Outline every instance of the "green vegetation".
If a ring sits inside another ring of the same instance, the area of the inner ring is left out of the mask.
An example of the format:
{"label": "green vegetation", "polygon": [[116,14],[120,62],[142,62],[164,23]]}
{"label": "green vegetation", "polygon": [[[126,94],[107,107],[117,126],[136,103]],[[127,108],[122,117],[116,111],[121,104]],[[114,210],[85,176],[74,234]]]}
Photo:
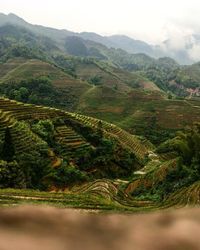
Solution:
{"label": "green vegetation", "polygon": [[51,82],[48,78],[41,77],[41,78],[32,79],[28,80],[23,80],[18,83],[13,83],[15,82],[5,84],[0,86],[0,92],[1,94],[6,96],[9,98],[13,99],[27,103],[40,104],[52,106],[59,106],[60,100],[61,92],[55,89]]}
{"label": "green vegetation", "polygon": [[[50,188],[62,189],[91,180],[104,177],[109,178],[127,178],[134,174],[138,167],[138,164],[144,163],[149,164],[149,172],[138,181],[137,176],[134,182],[138,183],[135,190],[130,193],[137,195],[137,199],[143,199],[159,202],[175,191],[198,180],[198,176],[195,171],[199,165],[199,143],[198,139],[199,135],[199,125],[197,124],[192,130],[188,130],[186,134],[180,133],[175,138],[168,141],[158,147],[157,152],[161,155],[155,160],[148,157],[148,153],[155,148],[148,142],[142,141],[138,138],[129,134],[116,126],[93,118],[52,109],[29,105],[2,99],[0,103],[0,108],[5,111],[2,114],[2,125],[10,124],[11,130],[5,129],[5,142],[2,143],[2,155],[5,155],[8,146],[14,149],[9,152],[13,152],[6,161],[2,162],[2,183],[6,183],[2,187],[22,187],[42,189],[52,189]],[[25,141],[30,140],[30,135],[32,135],[36,144],[31,143],[32,149],[26,147],[21,140],[17,140],[19,136],[15,136],[16,132],[25,134]],[[174,160],[162,160],[168,157],[173,157],[174,150],[176,152]],[[158,170],[155,164],[157,161],[160,166]],[[21,120],[20,122],[13,121],[17,118]],[[14,181],[13,175],[19,177]],[[9,111],[9,117],[5,112]],[[21,131],[18,132],[18,125]],[[31,120],[29,115],[31,111]]]}
{"label": "green vegetation", "polygon": [[101,77],[100,77],[96,75],[97,76],[92,77],[88,80],[89,82],[90,83],[94,85],[100,85],[101,83]]}
{"label": "green vegetation", "polygon": [[[69,192],[58,192],[54,193],[37,191],[38,190],[10,189],[0,189],[0,207],[14,206],[21,205],[29,204],[40,205],[47,205],[54,206],[62,208],[68,208],[85,209],[88,211],[93,211],[114,212],[112,211],[121,212],[135,212],[143,210],[148,210],[152,209],[149,203],[145,203],[130,200],[122,202],[120,195],[114,195],[111,200],[108,196],[102,195],[103,193],[93,192],[89,191]],[[119,202],[113,198],[118,197]],[[111,186],[112,187],[113,186],[109,185],[108,191]]]}
{"label": "green vegetation", "polygon": [[183,132],[179,132],[176,137],[172,139],[167,141],[158,147],[156,151],[161,154],[167,154],[173,156],[172,152],[176,152],[175,157],[178,157],[173,160],[167,161],[163,164],[162,162],[158,169],[158,167],[153,168],[153,169],[145,174],[142,178],[134,180],[134,182],[127,189],[132,192],[132,195],[142,196],[142,198],[147,197],[157,197],[157,201],[163,201],[163,199],[167,200],[170,195],[175,192],[180,192],[181,189],[188,187],[200,179],[200,154],[199,156],[200,148],[200,124],[198,123],[191,128]]}
{"label": "green vegetation", "polygon": [[[174,95],[166,88],[167,93],[161,92],[154,82],[148,80],[141,71],[128,72],[115,66],[111,65],[106,62],[101,62],[96,59],[64,56],[53,56],[56,65],[42,61],[36,60],[29,60],[21,58],[17,58],[10,60],[5,63],[0,65],[0,83],[0,92],[7,97],[28,103],[41,104],[64,109],[69,111],[78,112],[111,122],[132,133],[145,137],[153,143],[157,145],[169,138],[173,137],[176,131],[199,120],[199,101],[194,102],[190,100],[176,100]],[[165,61],[159,64],[163,71],[167,67],[165,74],[169,76],[172,71],[177,69],[177,65],[166,64]]]}
{"label": "green vegetation", "polygon": [[[112,209],[132,211],[155,209],[168,206],[170,196],[199,180],[199,138],[200,131],[198,123],[191,129],[178,133],[176,137],[160,145],[156,151],[157,155],[152,157],[148,153],[155,148],[150,143],[128,133],[114,125],[97,119],[81,115],[43,107],[19,103],[5,99],[0,99],[0,107],[2,111],[0,124],[2,129],[2,149],[1,176],[1,187],[25,188],[62,190],[99,178],[110,178],[114,181],[118,178],[133,179],[127,187],[116,186],[115,195],[112,199],[120,205],[110,202],[107,209]],[[53,200],[45,199],[42,194],[41,200],[36,200],[35,203],[63,206],[81,207],[88,208],[80,201],[79,205],[70,201],[62,201],[58,203]],[[26,202],[26,198],[13,198],[10,203],[1,198],[3,205],[10,204],[32,203],[32,198]],[[133,172],[140,168],[145,163],[144,170],[146,174],[139,177]],[[126,193],[131,193],[134,198],[123,196],[120,192],[121,188],[126,188]],[[101,185],[97,182],[93,190],[101,187],[97,197],[107,195],[102,192]],[[96,200],[90,207],[104,209],[104,206],[95,205]],[[109,198],[112,193],[114,187],[108,190]],[[107,198],[101,199],[100,203],[108,202]],[[82,193],[85,188],[75,192]],[[88,185],[86,194],[91,189]],[[71,194],[76,200],[76,194]],[[26,146],[28,141],[31,147]],[[84,194],[81,199],[86,199]],[[102,183],[108,183],[104,179]],[[11,153],[7,155],[8,149]],[[2,157],[6,155],[7,159]]]}
{"label": "green vegetation", "polygon": [[2,159],[8,161],[12,161],[13,157],[14,157],[15,151],[11,136],[10,129],[7,127],[5,131],[5,135],[3,144],[2,149],[1,155]]}
{"label": "green vegetation", "polygon": [[87,48],[84,44],[84,43],[80,38],[73,36],[71,37],[67,37],[66,41],[66,45],[65,46],[68,53],[75,56],[87,56],[88,54]]}
{"label": "green vegetation", "polygon": [[24,173],[22,170],[22,169],[16,161],[10,162],[2,161],[1,159],[0,166],[0,188],[4,188],[8,187],[15,188],[25,188],[26,186],[24,180],[25,182],[25,178]]}
{"label": "green vegetation", "polygon": [[[1,98],[0,101],[0,108],[2,111],[0,124],[1,128],[0,133],[2,140],[1,158],[5,161],[4,165],[11,164],[11,168],[16,165],[16,171],[20,170],[22,172],[20,182],[16,184],[20,186],[22,182],[26,188],[48,189],[52,187],[59,188],[63,188],[89,180],[105,177],[111,178],[126,177],[135,170],[139,163],[138,159],[135,158],[134,150],[131,152],[126,143],[121,144],[119,138],[105,131],[112,125],[91,118],[54,109],[46,108],[41,106],[27,105],[6,99]],[[13,180],[11,172],[2,170],[3,175],[1,180]],[[13,187],[15,183],[9,185]]]}

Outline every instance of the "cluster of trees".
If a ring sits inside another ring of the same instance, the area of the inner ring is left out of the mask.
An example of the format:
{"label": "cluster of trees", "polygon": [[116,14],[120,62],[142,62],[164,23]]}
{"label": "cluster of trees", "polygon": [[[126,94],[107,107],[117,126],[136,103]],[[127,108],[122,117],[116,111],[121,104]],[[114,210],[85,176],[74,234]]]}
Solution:
{"label": "cluster of trees", "polygon": [[13,99],[27,103],[39,104],[44,105],[54,106],[58,106],[61,101],[60,100],[61,93],[53,86],[50,79],[46,77],[41,77],[32,79],[26,80],[23,80],[18,83],[13,82],[6,84],[2,84],[0,87],[0,93],[11,99]]}
{"label": "cluster of trees", "polygon": [[21,57],[29,59],[35,58],[36,59],[45,59],[45,56],[42,50],[40,50],[37,48],[31,48],[26,46],[20,45],[13,45],[8,51],[4,58],[6,60],[10,58],[17,57]]}
{"label": "cluster of trees", "polygon": [[187,75],[182,73],[182,75],[180,72],[178,75],[177,73],[175,80],[177,83],[182,85],[187,88],[191,88],[194,89],[200,86],[199,82],[194,80],[193,78]]}
{"label": "cluster of trees", "polygon": [[51,52],[59,51],[59,49],[55,46],[55,42],[54,42],[50,39],[42,36],[38,36],[27,30],[21,27],[14,26],[7,24],[7,25],[0,27],[0,54],[1,56],[0,61],[4,62],[11,58],[16,57],[21,57],[29,59],[30,58],[40,59],[46,61],[52,61],[52,54]]}
{"label": "cluster of trees", "polygon": [[185,187],[190,185],[196,181],[200,180],[200,123],[196,123],[192,128],[188,128],[182,132],[178,132],[176,137],[167,141],[159,146],[157,150],[158,153],[168,153],[172,152],[177,154],[177,163],[176,167],[169,168],[165,179],[159,182],[150,189],[142,187],[135,192],[138,194],[142,194],[142,195],[146,194],[150,197],[155,195],[161,200],[171,193],[175,191],[180,188]]}
{"label": "cluster of trees", "polygon": [[200,86],[198,81],[189,76],[181,70],[176,67],[172,68],[160,67],[149,67],[148,69],[144,70],[144,73],[147,78],[156,83],[159,87],[165,91],[169,91],[179,97],[185,97],[189,95],[189,94],[186,89],[186,88],[190,88],[194,89]]}
{"label": "cluster of trees", "polygon": [[134,134],[141,135],[143,136],[150,141],[155,145],[158,145],[164,142],[170,138],[173,138],[175,135],[175,129],[163,129],[163,128],[159,126],[157,118],[155,114],[155,109],[153,108],[149,105],[148,109],[151,113],[147,116],[146,115],[145,120],[139,120],[133,128]]}
{"label": "cluster of trees", "polygon": [[129,177],[130,173],[132,173],[136,168],[136,162],[135,155],[128,150],[121,147],[118,142],[113,139],[108,139],[103,136],[102,127],[102,123],[103,122],[99,121],[98,128],[97,130],[93,130],[92,128],[85,125],[76,121],[68,119],[64,121],[66,124],[71,126],[76,131],[80,134],[89,142],[93,145],[95,149],[91,150],[83,151],[83,154],[76,158],[76,162],[80,169],[88,172],[92,172],[92,177],[99,178],[110,177],[108,178],[125,177]]}
{"label": "cluster of trees", "polygon": [[158,153],[164,153],[174,151],[182,158],[183,163],[187,166],[193,167],[198,165],[199,163],[199,172],[200,170],[200,125],[199,123],[195,123],[192,128],[188,127],[183,131],[178,131],[176,137],[172,139],[167,141],[159,146],[157,150]]}
{"label": "cluster of trees", "polygon": [[[87,180],[86,174],[78,169],[70,163],[65,159],[60,167],[56,169],[51,167],[51,160],[50,160],[47,147],[38,147],[34,150],[20,154],[16,154],[14,148],[11,135],[10,134],[9,129],[6,129],[5,136],[5,140],[1,144],[0,176],[0,188],[32,188],[36,189],[45,190],[52,186],[56,186],[60,188],[63,188],[70,185]],[[52,136],[52,123],[49,121],[41,121],[33,125],[36,132],[51,143]]]}
{"label": "cluster of trees", "polygon": [[187,84],[184,85],[183,83],[177,80],[177,73],[178,73],[177,69],[170,71],[165,70],[158,68],[150,68],[145,71],[145,76],[152,81],[161,89],[167,92],[168,91],[169,91],[178,96],[182,97],[186,97],[188,94],[184,87],[188,86],[187,85]]}
{"label": "cluster of trees", "polygon": [[183,132],[178,132],[177,135],[174,139],[170,140],[163,145],[158,149],[158,152],[171,152],[175,151],[179,157],[179,161],[177,167],[169,171],[167,175],[166,180],[161,184],[161,188],[162,192],[166,194],[172,192],[181,187],[187,186],[200,179],[200,123],[196,123],[192,128],[188,128]]}
{"label": "cluster of trees", "polygon": [[102,84],[102,77],[97,75],[94,76],[89,78],[88,82],[93,85],[97,86]]}
{"label": "cluster of trees", "polygon": [[52,183],[57,187],[63,189],[70,186],[75,184],[84,182],[90,179],[86,173],[86,172],[80,170],[76,167],[71,164],[68,163],[70,162],[65,161],[58,169],[54,169],[52,170],[50,175],[48,175],[48,181],[49,179],[51,184]]}
{"label": "cluster of trees", "polygon": [[58,65],[67,73],[75,78],[77,78],[75,65],[75,61],[74,58],[72,58],[62,55],[57,55],[59,56],[54,56],[53,58],[57,65]]}
{"label": "cluster of trees", "polygon": [[26,186],[25,176],[23,171],[22,170],[22,169],[17,162],[18,161],[9,162],[1,160],[0,163],[0,188],[9,188],[7,187],[14,188],[25,188]]}
{"label": "cluster of trees", "polygon": [[[35,148],[20,154],[15,152],[15,148],[9,128],[6,129],[4,139],[0,144],[0,187],[27,188],[31,188],[44,190],[54,186],[60,188],[64,188],[68,186],[97,178],[106,178],[129,177],[136,167],[135,155],[120,146],[115,140],[103,138],[102,125],[100,121],[97,131],[91,128],[73,120],[60,118],[53,120],[46,120],[32,121],[30,125],[31,130],[48,144],[42,145],[37,145]],[[72,157],[66,157],[62,147],[55,139],[56,127],[65,124],[70,125],[89,142],[94,146],[89,149],[83,149],[74,153]],[[52,148],[56,155],[63,159],[60,166],[55,168],[52,167],[52,160],[49,153],[49,148]]]}
{"label": "cluster of trees", "polygon": [[40,120],[35,122],[34,120],[33,123],[31,127],[32,131],[37,134],[52,147],[54,146],[55,134],[55,128],[53,122],[51,120],[47,119],[48,120]]}
{"label": "cluster of trees", "polygon": [[1,141],[0,146],[0,187],[27,188],[45,188],[43,181],[44,176],[47,175],[50,170],[50,162],[48,156],[48,151],[47,146],[38,145],[33,149],[29,152],[28,151],[18,155],[15,151],[15,146],[13,142],[9,127],[5,129],[5,137],[3,141]]}

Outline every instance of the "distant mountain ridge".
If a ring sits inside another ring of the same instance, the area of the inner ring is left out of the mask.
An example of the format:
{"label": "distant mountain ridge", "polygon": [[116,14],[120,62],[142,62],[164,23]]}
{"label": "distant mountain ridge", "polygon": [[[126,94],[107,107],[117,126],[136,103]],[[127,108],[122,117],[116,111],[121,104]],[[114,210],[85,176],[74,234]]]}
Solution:
{"label": "distant mountain ridge", "polygon": [[35,33],[48,36],[55,39],[56,40],[60,39],[64,39],[68,36],[77,36],[85,40],[90,40],[95,42],[100,43],[110,48],[112,47],[114,48],[118,48],[123,49],[130,53],[145,53],[151,56],[153,56],[153,51],[152,46],[142,41],[132,39],[126,36],[122,35],[107,36],[102,36],[92,32],[84,32],[78,33],[66,30],[60,30],[48,27],[40,26],[42,25],[33,25],[27,22],[23,19],[12,13],[11,13],[7,15],[0,13],[0,26],[7,25],[5,24],[10,24],[14,25],[21,26],[30,30]]}
{"label": "distant mountain ridge", "polygon": [[181,64],[191,64],[200,60],[200,55],[198,55],[198,50],[200,43],[199,35],[195,34],[189,37],[185,37],[185,46],[181,48],[174,47],[174,41],[169,39],[169,40],[163,42],[162,44],[154,46],[147,43],[143,41],[137,40],[124,35],[101,36],[101,35],[91,32],[84,32],[78,33],[63,29],[61,30],[40,25],[33,25],[27,22],[23,19],[12,13],[6,15],[0,12],[0,26],[5,26],[3,25],[9,24],[21,26],[37,34],[47,36],[55,40],[63,46],[62,42],[69,36],[76,36],[86,40],[92,41],[103,45],[109,48],[121,49],[127,52],[132,54],[143,53],[155,58],[164,57],[171,57]]}

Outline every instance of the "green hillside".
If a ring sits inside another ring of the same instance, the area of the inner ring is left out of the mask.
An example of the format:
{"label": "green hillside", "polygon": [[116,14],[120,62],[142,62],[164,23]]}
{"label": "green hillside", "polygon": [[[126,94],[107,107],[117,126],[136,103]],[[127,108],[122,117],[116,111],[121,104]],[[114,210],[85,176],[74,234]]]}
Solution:
{"label": "green hillside", "polygon": [[143,199],[146,197],[162,201],[166,207],[174,206],[195,205],[199,204],[199,172],[200,161],[199,152],[200,142],[199,138],[200,132],[199,122],[191,128],[189,128],[182,132],[177,133],[176,137],[167,141],[158,148],[155,152],[160,154],[161,159],[165,158],[169,158],[163,162],[159,162],[156,154],[152,152],[151,157],[152,161],[147,164],[140,172],[136,172],[132,182],[126,187],[126,192]]}
{"label": "green hillside", "polygon": [[[184,128],[185,125],[190,125],[195,121],[199,121],[199,101],[185,100],[167,99],[166,94],[162,91],[152,82],[137,73],[130,73],[102,62],[101,63],[91,59],[84,59],[68,57],[61,59],[59,56],[59,66],[36,59],[29,59],[17,58],[11,59],[0,65],[0,81],[1,83],[0,90],[2,94],[10,98],[29,103],[48,105],[60,108],[67,110],[81,113],[111,122],[134,134],[141,135],[147,138],[152,142],[157,144],[172,136],[176,130]],[[65,71],[66,65],[70,65],[70,71],[74,73],[72,75]]]}
{"label": "green hillside", "polygon": [[56,62],[61,66],[59,66],[36,59],[27,59],[18,57],[18,58],[9,59],[7,62],[0,64],[1,73],[0,74],[0,83],[16,82],[33,78],[37,78],[43,76],[48,77],[56,87],[61,88],[67,88],[68,86],[72,86],[76,89],[76,86],[93,86],[103,85],[114,89],[120,92],[130,92],[134,88],[143,90],[156,91],[161,91],[153,82],[151,82],[147,79],[136,73],[131,73],[126,71],[119,68],[113,67],[106,63],[101,63],[96,61],[92,59],[87,59],[64,57],[55,57]]}
{"label": "green hillside", "polygon": [[[198,73],[194,73],[197,66],[180,66],[172,59],[167,57],[156,59],[141,53],[139,54],[130,54],[121,49],[109,48],[97,42],[82,39],[76,34],[38,26],[34,26],[25,22],[19,21],[17,26],[13,26],[13,22],[10,24],[3,24],[0,27],[1,40],[0,38],[0,61],[5,62],[12,57],[23,57],[29,59],[39,59],[46,62],[55,64],[63,67],[66,72],[74,76],[77,75],[74,71],[74,66],[77,66],[78,71],[77,74],[78,75],[83,73],[83,78],[88,78],[90,80],[99,82],[101,78],[107,82],[112,86],[121,90],[127,86],[120,87],[121,83],[119,83],[118,74],[113,73],[114,69],[107,66],[111,65],[118,70],[129,71],[129,73],[125,73],[129,76],[125,83],[132,87],[136,86],[152,90],[161,90],[175,97],[199,97]],[[84,64],[88,61],[86,72],[82,72],[79,64],[77,65],[78,58],[85,59]],[[96,75],[90,77],[86,74],[92,70]],[[91,60],[98,64],[98,69],[94,65],[91,65]],[[73,56],[74,60],[69,61],[66,57]],[[123,76],[121,80],[124,81],[127,77]],[[48,32],[41,33],[42,29]],[[109,71],[106,76],[105,69]],[[102,77],[102,69],[105,70]],[[194,67],[194,71],[190,69]]]}
{"label": "green hillside", "polygon": [[[53,106],[60,107],[70,110],[74,109],[78,102],[81,95],[91,87],[87,82],[76,79],[60,68],[52,64],[36,59],[13,58],[9,60],[5,63],[0,64],[0,74],[1,92],[8,97],[18,99],[16,100],[27,102],[39,104],[44,104]],[[24,98],[19,96],[19,94],[13,94],[13,90],[17,90],[19,92],[21,87],[28,89],[27,91],[30,91],[29,98]],[[31,82],[35,79],[40,84],[44,84],[46,79],[48,86],[42,90],[39,90],[37,84],[32,83],[33,86],[31,86]],[[34,86],[36,93],[32,90]]]}
{"label": "green hillside", "polygon": [[127,94],[118,93],[116,96],[116,92],[110,89],[103,87],[95,87],[87,94],[82,96],[78,108],[79,111],[87,115],[97,117],[113,123],[134,134],[142,135],[157,144],[173,135],[178,129],[183,129],[185,126],[190,125],[194,122],[200,120],[200,101],[195,101],[197,102],[182,100],[168,100],[159,92],[146,92],[135,90]]}
{"label": "green hillside", "polygon": [[[149,150],[154,148],[149,142],[129,134],[116,126],[100,120],[52,108],[47,108],[40,106],[25,104],[1,98],[0,103],[1,117],[0,115],[1,150],[2,168],[6,167],[6,163],[14,171],[20,171],[21,178],[10,186],[14,186],[43,187],[63,187],[68,186],[74,182],[78,182],[105,177],[109,178],[120,177],[124,178],[129,176],[133,171],[143,165]],[[7,174],[1,177],[5,186],[10,185],[6,182]],[[26,165],[29,169],[24,172]],[[36,172],[41,170],[41,174]],[[12,182],[14,177],[10,177]],[[72,179],[69,179],[71,175]]]}
{"label": "green hillside", "polygon": [[[2,190],[0,195],[1,205],[25,202],[31,203],[32,198],[38,204],[50,204],[63,207],[96,208],[102,210],[116,209],[120,211],[132,211],[151,210],[173,206],[181,206],[191,204],[198,204],[198,195],[194,196],[198,192],[199,170],[199,124],[194,125],[192,129],[188,129],[183,133],[178,133],[176,137],[164,143],[156,148],[148,141],[132,135],[114,125],[98,119],[57,109],[22,103],[0,98],[0,154],[1,158],[0,165],[1,172],[0,177],[1,187],[22,188],[36,188],[44,190],[64,190],[69,187],[71,191],[65,194],[59,193],[55,195],[31,191]],[[20,198],[16,197],[16,192],[21,193]],[[6,200],[6,194],[10,196],[10,201]],[[63,201],[66,196],[67,200]]]}

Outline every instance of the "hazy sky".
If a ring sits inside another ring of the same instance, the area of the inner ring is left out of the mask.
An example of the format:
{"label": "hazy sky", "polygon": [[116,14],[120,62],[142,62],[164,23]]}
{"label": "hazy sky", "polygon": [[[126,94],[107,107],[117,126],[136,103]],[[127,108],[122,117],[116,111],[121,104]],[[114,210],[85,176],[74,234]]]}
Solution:
{"label": "hazy sky", "polygon": [[200,32],[200,0],[0,0],[0,12],[7,14],[11,12],[20,16],[30,23],[40,24],[57,28],[66,29],[79,32],[84,31],[93,31],[103,35],[116,34],[125,34],[137,39],[144,40],[151,43],[158,43],[170,37],[179,37],[197,32]]}

